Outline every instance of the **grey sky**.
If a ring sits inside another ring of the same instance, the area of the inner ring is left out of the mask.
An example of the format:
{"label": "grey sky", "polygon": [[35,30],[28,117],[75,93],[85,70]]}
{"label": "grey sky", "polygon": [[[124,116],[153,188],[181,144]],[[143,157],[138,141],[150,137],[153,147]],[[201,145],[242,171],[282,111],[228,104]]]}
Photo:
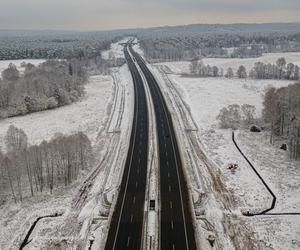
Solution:
{"label": "grey sky", "polygon": [[142,27],[197,23],[224,23],[247,22],[279,22],[300,21],[300,0],[180,0],[75,0],[0,0],[0,29],[42,29],[87,30],[114,29],[132,27]]}

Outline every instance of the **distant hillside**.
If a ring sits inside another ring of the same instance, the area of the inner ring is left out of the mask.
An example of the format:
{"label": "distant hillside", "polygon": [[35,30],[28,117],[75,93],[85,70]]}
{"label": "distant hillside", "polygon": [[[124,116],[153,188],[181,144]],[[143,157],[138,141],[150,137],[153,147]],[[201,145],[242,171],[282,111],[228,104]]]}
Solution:
{"label": "distant hillside", "polygon": [[221,24],[194,24],[186,25],[170,26],[166,26],[147,28],[137,28],[127,29],[100,31],[90,31],[86,32],[74,31],[46,30],[18,30],[0,29],[0,39],[4,37],[10,37],[17,36],[21,37],[40,36],[92,36],[119,35],[125,35],[130,34],[134,35],[146,33],[182,33],[215,32],[225,32],[258,31],[277,31],[286,32],[291,31],[296,32],[294,31],[300,32],[300,22],[295,22],[291,23],[264,23],[260,24],[254,23]]}

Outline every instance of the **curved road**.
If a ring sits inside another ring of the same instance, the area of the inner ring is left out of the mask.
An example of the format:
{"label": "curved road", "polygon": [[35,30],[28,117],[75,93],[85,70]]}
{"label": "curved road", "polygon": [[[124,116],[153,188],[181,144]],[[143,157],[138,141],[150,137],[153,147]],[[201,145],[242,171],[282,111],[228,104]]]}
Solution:
{"label": "curved road", "polygon": [[128,249],[139,250],[141,245],[144,211],[145,193],[147,170],[148,148],[148,114],[146,96],[142,79],[138,71],[127,50],[127,45],[125,45],[124,51],[127,63],[132,75],[135,91],[135,98],[134,117],[129,149],[117,201],[111,222],[105,249],[109,250],[116,249]]}

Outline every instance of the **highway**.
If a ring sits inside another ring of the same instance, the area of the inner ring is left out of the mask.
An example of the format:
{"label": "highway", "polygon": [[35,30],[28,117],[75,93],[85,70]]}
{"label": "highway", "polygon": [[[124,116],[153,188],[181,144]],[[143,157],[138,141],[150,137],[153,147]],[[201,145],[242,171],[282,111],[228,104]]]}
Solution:
{"label": "highway", "polygon": [[143,228],[145,194],[147,171],[148,147],[148,132],[149,128],[147,102],[143,81],[139,73],[128,52],[128,47],[126,44],[124,48],[125,57],[133,79],[135,94],[134,116],[129,149],[125,165],[122,179],[117,200],[111,221],[110,227],[107,238],[105,249],[109,250],[116,249],[126,249],[139,250],[141,247]]}
{"label": "highway", "polygon": [[160,227],[160,250],[169,249],[173,250],[176,249],[180,250],[189,249],[196,249],[196,245],[190,205],[188,190],[183,171],[183,167],[178,147],[171,116],[159,86],[151,72],[146,65],[143,59],[129,46],[130,51],[136,60],[144,75],[147,81],[153,101],[156,118],[157,134],[158,134],[160,181],[161,208]]}

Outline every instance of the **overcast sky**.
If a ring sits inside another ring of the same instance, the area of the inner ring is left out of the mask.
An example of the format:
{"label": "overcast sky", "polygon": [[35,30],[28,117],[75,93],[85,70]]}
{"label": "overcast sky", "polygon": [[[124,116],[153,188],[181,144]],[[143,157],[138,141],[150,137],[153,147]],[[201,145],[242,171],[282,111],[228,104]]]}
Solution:
{"label": "overcast sky", "polygon": [[51,29],[74,30],[94,30],[113,29],[133,27],[144,27],[181,24],[202,23],[223,23],[254,22],[258,23],[265,22],[281,22],[300,21],[300,0],[73,0],[0,0],[0,29]]}

